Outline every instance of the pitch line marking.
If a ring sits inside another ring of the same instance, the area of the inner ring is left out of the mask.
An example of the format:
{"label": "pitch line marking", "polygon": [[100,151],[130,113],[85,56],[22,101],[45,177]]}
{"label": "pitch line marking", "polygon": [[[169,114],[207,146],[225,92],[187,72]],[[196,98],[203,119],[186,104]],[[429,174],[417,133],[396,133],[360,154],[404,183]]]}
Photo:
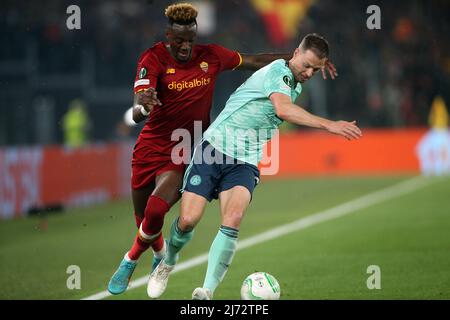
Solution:
{"label": "pitch line marking", "polygon": [[[257,235],[239,241],[237,245],[237,250],[241,250],[261,243],[267,241],[295,232],[323,222],[338,218],[362,209],[409,193],[417,190],[429,184],[432,180],[419,176],[401,182],[385,188],[325,210],[301,218],[295,221],[279,226]],[[180,272],[205,263],[208,259],[208,252],[176,265],[171,274]],[[130,282],[130,284],[127,290],[133,289],[142,286],[146,284],[149,276],[148,275]],[[106,290],[82,299],[83,300],[100,300],[112,295]]]}

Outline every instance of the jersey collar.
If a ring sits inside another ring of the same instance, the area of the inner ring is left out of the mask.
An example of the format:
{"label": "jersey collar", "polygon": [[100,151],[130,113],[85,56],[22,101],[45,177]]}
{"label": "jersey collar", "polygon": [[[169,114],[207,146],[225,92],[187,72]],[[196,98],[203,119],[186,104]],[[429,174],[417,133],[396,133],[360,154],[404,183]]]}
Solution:
{"label": "jersey collar", "polygon": [[294,84],[293,85],[293,89],[296,90],[297,86],[299,83],[295,78],[294,73],[293,75],[292,71],[289,67],[289,61],[285,60],[285,65],[289,70],[292,76]]}

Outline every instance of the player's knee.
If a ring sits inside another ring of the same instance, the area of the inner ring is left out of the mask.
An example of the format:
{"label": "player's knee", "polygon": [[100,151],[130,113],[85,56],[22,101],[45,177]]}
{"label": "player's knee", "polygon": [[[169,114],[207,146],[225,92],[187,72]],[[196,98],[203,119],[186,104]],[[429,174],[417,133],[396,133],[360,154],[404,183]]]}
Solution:
{"label": "player's knee", "polygon": [[194,229],[196,225],[197,221],[195,218],[195,217],[188,215],[184,215],[179,218],[178,225],[179,229],[184,232],[188,232]]}
{"label": "player's knee", "polygon": [[239,227],[244,215],[244,211],[243,210],[233,209],[234,210],[229,210],[225,213],[222,224],[235,228],[239,228]]}

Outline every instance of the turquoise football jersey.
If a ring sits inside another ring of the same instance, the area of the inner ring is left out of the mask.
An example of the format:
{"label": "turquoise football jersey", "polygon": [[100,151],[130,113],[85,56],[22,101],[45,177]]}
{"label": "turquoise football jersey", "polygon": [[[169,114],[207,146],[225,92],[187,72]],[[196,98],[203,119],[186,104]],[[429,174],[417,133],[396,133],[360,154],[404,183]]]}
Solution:
{"label": "turquoise football jersey", "polygon": [[288,95],[294,103],[300,94],[302,89],[301,84],[295,81],[294,77],[285,60],[279,59],[257,71],[250,77],[231,95],[224,108],[217,118],[204,133],[204,137],[214,148],[223,153],[238,160],[255,165],[261,160],[264,146],[271,138],[283,121],[277,117],[273,106],[269,98],[271,94],[276,92]]}

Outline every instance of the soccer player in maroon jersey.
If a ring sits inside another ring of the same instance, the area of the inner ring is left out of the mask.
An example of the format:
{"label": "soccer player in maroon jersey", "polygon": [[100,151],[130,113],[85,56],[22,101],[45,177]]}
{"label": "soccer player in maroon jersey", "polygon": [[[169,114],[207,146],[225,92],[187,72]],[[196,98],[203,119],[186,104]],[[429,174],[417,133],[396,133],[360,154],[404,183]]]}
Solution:
{"label": "soccer player in maroon jersey", "polygon": [[[108,289],[112,294],[119,294],[125,291],[141,254],[151,246],[154,252],[153,269],[165,255],[165,243],[161,232],[165,215],[179,199],[185,165],[173,163],[171,156],[173,147],[180,142],[170,139],[175,129],[186,129],[193,138],[194,128],[194,121],[201,121],[203,131],[210,125],[210,115],[214,86],[218,74],[223,71],[236,69],[249,70],[256,70],[277,59],[290,59],[291,54],[270,54],[244,55],[215,44],[204,45],[194,44],[197,31],[197,11],[191,4],[181,3],[168,6],[165,13],[169,21],[166,33],[167,43],[159,42],[142,54],[139,60],[134,87],[135,97],[132,118],[136,123],[147,119],[134,147],[132,162],[132,196],[136,224],[139,229],[131,248],[125,255],[119,267],[109,282]],[[333,79],[338,73],[330,62],[326,67]],[[325,70],[321,70],[325,79]]]}

